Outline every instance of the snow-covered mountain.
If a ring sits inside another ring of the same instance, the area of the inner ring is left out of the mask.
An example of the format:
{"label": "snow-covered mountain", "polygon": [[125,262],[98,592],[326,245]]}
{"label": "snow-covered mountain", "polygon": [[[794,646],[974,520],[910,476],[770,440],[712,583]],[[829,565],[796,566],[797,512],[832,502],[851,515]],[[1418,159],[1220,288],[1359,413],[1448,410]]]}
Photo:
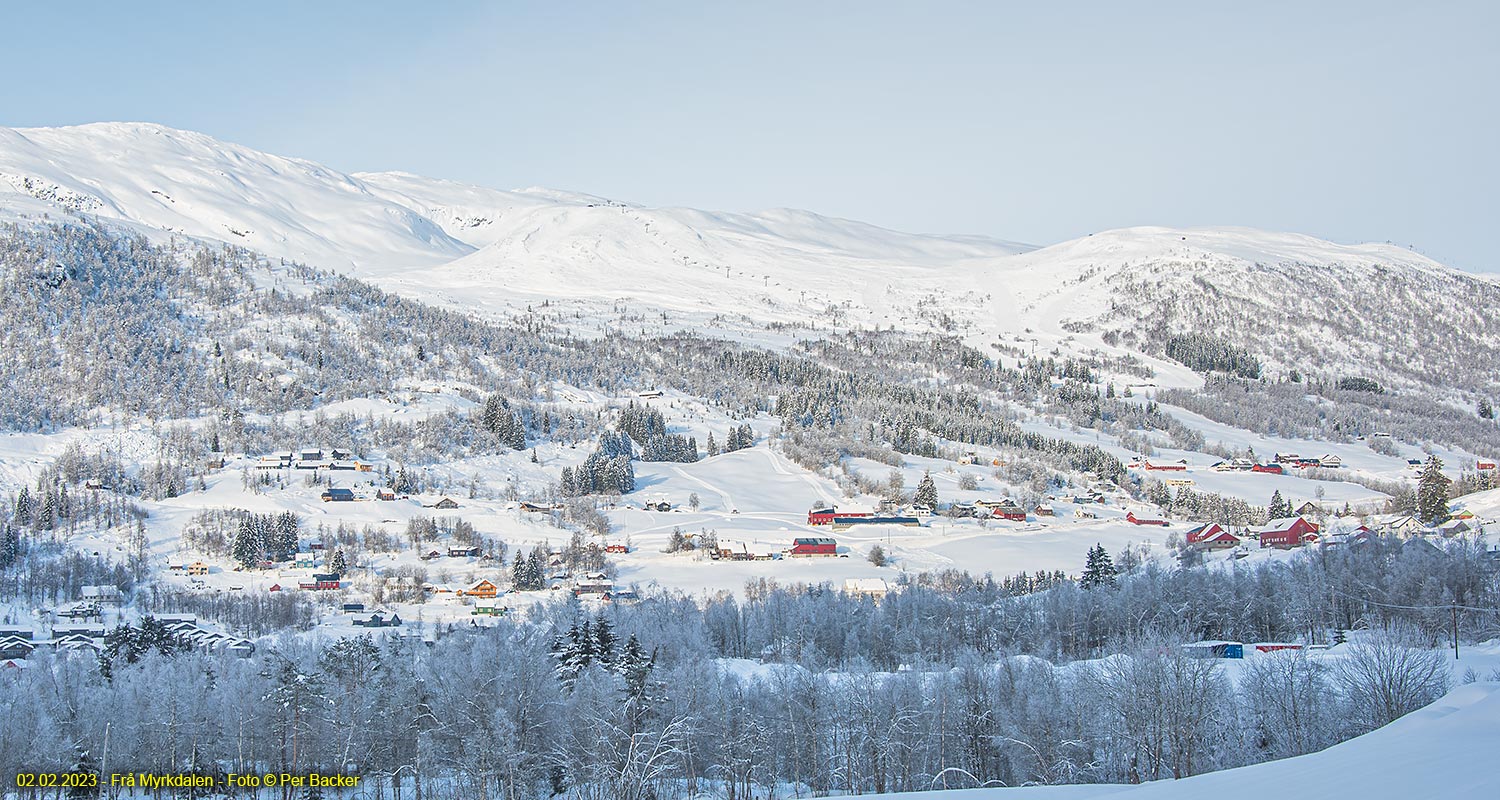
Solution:
{"label": "snow-covered mountain", "polygon": [[[1226,337],[1275,368],[1385,374],[1418,383],[1444,383],[1500,356],[1500,286],[1391,245],[1339,245],[1307,236],[1234,228],[1197,229],[1137,228],[1104,232],[1039,249],[985,237],[907,234],[803,211],[779,210],[748,214],[637,206],[594,196],[541,189],[501,191],[396,172],[346,174],[306,160],[270,155],[194,133],[141,123],[102,123],[66,128],[0,129],[0,218],[76,212],[106,218],[155,235],[167,232],[216,240],[372,280],[395,292],[476,311],[503,313],[535,302],[574,303],[581,318],[653,317],[664,328],[703,326],[726,319],[812,330],[857,326],[949,331],[1003,354],[1046,351],[1145,357],[1161,384],[1194,385],[1194,374],[1160,358],[1166,334],[1198,331]],[[1464,389],[1480,389],[1488,377],[1457,381]]]}
{"label": "snow-covered mountain", "polygon": [[[17,211],[45,207],[88,213],[158,230],[216,239],[326,268],[355,271],[368,278],[386,271],[427,267],[477,253],[492,261],[575,262],[611,269],[626,266],[703,266],[748,269],[754,261],[902,261],[917,265],[943,265],[960,259],[1005,255],[1025,248],[984,238],[910,235],[801,211],[779,210],[756,214],[723,214],[684,209],[647,209],[594,196],[541,189],[500,191],[400,173],[344,174],[312,162],[266,154],[200,134],[141,123],[102,123],[64,128],[0,129],[0,186],[6,206]],[[568,292],[567,284],[545,288]]]}

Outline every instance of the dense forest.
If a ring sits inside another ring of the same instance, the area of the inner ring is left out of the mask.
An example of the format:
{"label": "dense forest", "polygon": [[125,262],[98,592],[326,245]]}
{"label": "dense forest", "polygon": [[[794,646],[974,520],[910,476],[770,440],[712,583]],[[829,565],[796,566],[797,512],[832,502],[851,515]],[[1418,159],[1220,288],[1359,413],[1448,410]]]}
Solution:
{"label": "dense forest", "polygon": [[[638,604],[591,610],[570,602],[541,605],[491,627],[416,627],[407,638],[331,640],[286,636],[266,640],[252,658],[211,655],[178,647],[164,634],[112,648],[107,659],[40,659],[0,693],[0,769],[100,768],[109,735],[109,768],[210,774],[349,770],[366,777],[369,798],[423,788],[424,797],[677,798],[707,788],[732,798],[764,797],[771,786],[815,794],[1038,783],[1131,782],[1191,774],[1309,752],[1376,727],[1441,695],[1450,682],[1445,627],[1455,605],[1462,642],[1499,633],[1497,577],[1472,542],[1458,540],[1442,552],[1387,541],[1250,568],[1169,570],[1122,553],[1090,582],[1050,579],[1037,591],[1025,576],[999,581],[956,573],[917,575],[879,602],[817,586],[747,585],[742,601],[726,595],[706,603],[670,594],[649,594]],[[1207,636],[1250,642],[1300,637],[1345,643],[1346,658],[1327,663],[1298,652],[1257,658],[1233,681],[1210,659],[1190,658],[1177,643]]]}

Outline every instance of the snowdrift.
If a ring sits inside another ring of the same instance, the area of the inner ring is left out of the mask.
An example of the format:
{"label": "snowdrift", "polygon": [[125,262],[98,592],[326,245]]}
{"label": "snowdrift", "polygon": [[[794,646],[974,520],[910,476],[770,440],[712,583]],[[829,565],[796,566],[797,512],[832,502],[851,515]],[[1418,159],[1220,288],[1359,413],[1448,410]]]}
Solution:
{"label": "snowdrift", "polygon": [[1124,800],[1180,800],[1257,798],[1272,795],[1285,798],[1347,797],[1362,800],[1409,800],[1416,798],[1491,798],[1500,796],[1500,774],[1489,759],[1500,750],[1500,683],[1488,682],[1460,686],[1436,702],[1385,727],[1317,753],[1177,780],[1133,785],[1107,785],[958,790],[864,796],[898,800],[1093,800],[1097,797]]}

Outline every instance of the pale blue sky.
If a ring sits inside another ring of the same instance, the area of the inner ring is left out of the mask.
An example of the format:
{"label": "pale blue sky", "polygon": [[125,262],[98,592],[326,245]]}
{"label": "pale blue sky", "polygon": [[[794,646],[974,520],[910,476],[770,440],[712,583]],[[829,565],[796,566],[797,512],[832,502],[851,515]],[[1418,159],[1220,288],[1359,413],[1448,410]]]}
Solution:
{"label": "pale blue sky", "polygon": [[8,3],[0,8],[0,125],[26,126],[137,119],[192,129],[276,153],[310,158],[347,171],[396,169],[505,188],[541,185],[648,203],[741,211],[788,205],[914,231],[981,233],[1040,244],[1128,225],[1240,225],[1305,232],[1339,241],[1394,241],[1462,268],[1500,271],[1491,240],[1496,211],[1500,3],[1269,2],[1067,3],[1026,3],[379,3]]}

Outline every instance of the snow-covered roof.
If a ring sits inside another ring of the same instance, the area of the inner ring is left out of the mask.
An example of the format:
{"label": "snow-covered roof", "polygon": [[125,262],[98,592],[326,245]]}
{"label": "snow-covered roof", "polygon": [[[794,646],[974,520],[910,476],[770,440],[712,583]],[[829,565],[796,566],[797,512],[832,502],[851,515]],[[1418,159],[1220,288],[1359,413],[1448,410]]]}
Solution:
{"label": "snow-covered roof", "polygon": [[1274,519],[1270,520],[1266,525],[1250,528],[1254,533],[1262,533],[1283,532],[1288,530],[1299,521],[1306,521],[1300,516],[1293,516]]}

